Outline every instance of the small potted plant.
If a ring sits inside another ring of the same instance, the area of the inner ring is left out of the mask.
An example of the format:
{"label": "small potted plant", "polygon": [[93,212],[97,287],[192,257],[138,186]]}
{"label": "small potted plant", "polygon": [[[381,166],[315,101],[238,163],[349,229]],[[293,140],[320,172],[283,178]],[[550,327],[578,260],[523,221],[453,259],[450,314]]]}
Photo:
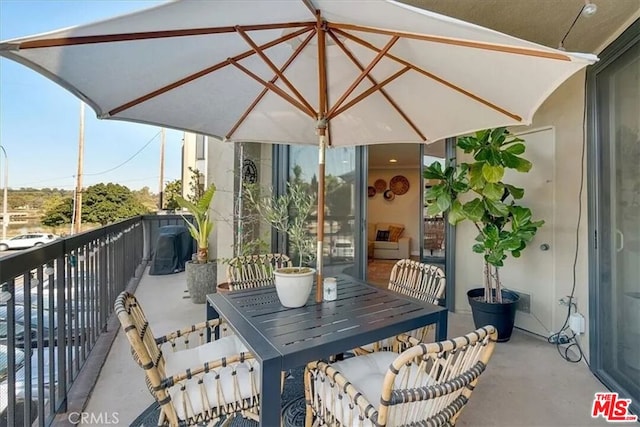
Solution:
{"label": "small potted plant", "polygon": [[276,197],[270,195],[258,196],[258,187],[252,186],[246,187],[247,198],[257,211],[262,219],[278,231],[287,235],[291,252],[290,257],[298,260],[298,267],[279,268],[274,271],[276,291],[283,306],[291,308],[301,307],[307,302],[314,282],[316,270],[304,265],[313,261],[315,253],[315,237],[309,233],[308,220],[314,206],[314,195],[306,190],[298,183],[288,183],[286,193]]}
{"label": "small potted plant", "polygon": [[203,192],[201,196],[192,202],[185,199],[180,196],[176,196],[175,200],[181,208],[188,210],[193,215],[193,222],[183,216],[188,227],[191,235],[195,240],[197,244],[197,251],[193,260],[186,263],[185,268],[187,279],[187,286],[192,302],[198,304],[204,304],[206,301],[206,294],[216,292],[216,276],[217,270],[215,261],[209,260],[208,251],[208,239],[214,225],[209,215],[209,206],[212,200],[216,190],[215,184],[211,184],[206,191]]}
{"label": "small potted plant", "polygon": [[494,325],[498,331],[498,341],[509,341],[514,324],[516,305],[519,298],[517,294],[502,287],[499,271],[508,255],[518,258],[545,221],[533,221],[531,210],[516,203],[524,196],[524,189],[503,182],[505,168],[527,173],[533,164],[521,157],[526,148],[522,139],[513,136],[504,127],[480,131],[472,135],[459,138],[457,146],[466,153],[472,155],[474,161],[443,169],[440,163],[434,162],[424,170],[424,177],[438,182],[425,195],[428,204],[427,213],[431,215],[447,213],[449,222],[455,225],[465,220],[472,221],[478,232],[471,250],[484,256],[483,282],[485,287],[468,291],[468,299],[471,306],[475,324],[479,327],[488,324]]}

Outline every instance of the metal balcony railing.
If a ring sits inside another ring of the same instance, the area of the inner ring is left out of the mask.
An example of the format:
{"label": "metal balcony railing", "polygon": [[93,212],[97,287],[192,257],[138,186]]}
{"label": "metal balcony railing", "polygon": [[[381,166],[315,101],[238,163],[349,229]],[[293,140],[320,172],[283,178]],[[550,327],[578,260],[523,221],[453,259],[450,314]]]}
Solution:
{"label": "metal balcony railing", "polygon": [[106,331],[115,298],[122,290],[135,288],[150,257],[161,226],[183,224],[184,220],[179,215],[149,215],[136,217],[81,234],[65,238],[44,246],[20,252],[0,259],[0,282],[2,289],[0,308],[0,426],[31,425],[45,426],[51,424],[58,414],[66,412],[70,390],[82,368],[91,356],[101,334]]}

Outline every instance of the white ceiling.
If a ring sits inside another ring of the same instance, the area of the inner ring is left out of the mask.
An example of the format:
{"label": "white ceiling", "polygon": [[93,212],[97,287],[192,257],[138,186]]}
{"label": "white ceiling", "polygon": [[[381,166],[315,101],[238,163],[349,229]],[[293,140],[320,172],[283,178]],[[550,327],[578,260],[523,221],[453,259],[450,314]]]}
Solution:
{"label": "white ceiling", "polygon": [[[490,28],[508,34],[544,45],[557,48],[584,5],[586,0],[398,0],[404,3],[419,7]],[[564,44],[567,51],[598,53],[619,34],[621,30],[640,17],[640,0],[592,0],[598,7],[596,14],[588,18],[581,15],[566,38]],[[418,168],[420,163],[418,145],[406,144],[369,146],[369,168]],[[438,142],[427,146],[427,153],[439,157],[444,157],[444,143]],[[388,162],[390,158],[395,158],[399,161],[394,164]]]}
{"label": "white ceiling", "polygon": [[[420,165],[420,144],[385,144],[383,145],[372,145],[368,146],[369,154],[369,168],[377,169],[396,168],[418,168]],[[438,141],[432,144],[425,145],[425,154],[435,157],[444,158],[445,154],[445,146],[444,141]],[[397,159],[396,163],[389,162],[390,159]]]}
{"label": "white ceiling", "polygon": [[[585,4],[585,0],[414,0],[398,0],[404,3],[419,7],[486,27],[547,46],[556,48]],[[566,39],[564,45],[567,51],[590,53],[598,53],[603,46],[618,29],[629,24],[640,16],[640,0],[591,0],[598,7],[597,12],[591,17],[580,17]]]}

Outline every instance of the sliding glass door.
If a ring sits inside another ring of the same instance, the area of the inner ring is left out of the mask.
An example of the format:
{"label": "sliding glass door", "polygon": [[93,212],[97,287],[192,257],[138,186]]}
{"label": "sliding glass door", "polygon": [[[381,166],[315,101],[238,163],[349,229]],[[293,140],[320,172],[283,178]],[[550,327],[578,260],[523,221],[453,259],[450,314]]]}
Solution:
{"label": "sliding glass door", "polygon": [[[443,214],[432,216],[427,213],[427,204],[424,198],[428,189],[439,182],[434,182],[434,180],[424,179],[424,191],[422,192],[423,202],[423,228],[421,252],[422,252],[422,260],[429,263],[444,264],[445,260],[445,218]],[[429,145],[423,146],[423,167],[427,167],[436,162],[440,163],[443,169],[447,167],[446,150],[445,140],[441,140]]]}
{"label": "sliding glass door", "polygon": [[[356,175],[355,148],[351,147],[330,148],[326,152],[324,242],[324,275],[328,276],[343,273],[358,275],[354,266],[357,252],[356,221],[355,216],[357,199],[358,195]],[[317,194],[318,170],[318,148],[314,146],[293,146],[288,146],[288,171],[281,176],[288,176],[290,182],[297,182],[313,194]],[[317,232],[317,215],[314,213],[309,232],[313,234]]]}
{"label": "sliding glass door", "polygon": [[596,264],[592,274],[592,308],[595,312],[592,330],[593,335],[591,350],[594,371],[612,390],[632,399],[636,413],[640,407],[640,48],[639,26],[637,22],[621,39],[610,55],[603,54],[603,62],[591,75],[592,98],[595,125],[593,134],[596,148],[594,153],[597,182],[596,186],[597,202],[593,208],[596,219],[592,252]]}

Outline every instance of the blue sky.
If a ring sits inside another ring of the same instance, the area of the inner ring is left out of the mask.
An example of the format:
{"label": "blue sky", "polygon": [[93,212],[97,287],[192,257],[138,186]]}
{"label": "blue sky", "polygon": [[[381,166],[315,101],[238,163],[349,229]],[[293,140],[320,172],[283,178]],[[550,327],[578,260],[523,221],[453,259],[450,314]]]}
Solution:
{"label": "blue sky", "polygon": [[[0,57],[0,142],[6,149],[9,160],[9,187],[51,187],[73,189],[77,168],[80,100],[33,70]],[[85,155],[83,183],[84,187],[101,182],[116,182],[135,190],[147,186],[155,193],[159,189],[160,128],[118,121],[98,120],[93,110],[87,106],[85,110]],[[91,22],[153,6],[161,2],[149,0],[142,1],[104,0],[73,1],[33,0],[0,0],[0,40],[29,35]],[[165,182],[180,178],[182,132],[167,129],[165,152]],[[149,143],[140,153],[127,162],[130,157]],[[125,164],[110,172],[102,173],[120,165]],[[4,162],[3,156],[0,161],[3,172]]]}

